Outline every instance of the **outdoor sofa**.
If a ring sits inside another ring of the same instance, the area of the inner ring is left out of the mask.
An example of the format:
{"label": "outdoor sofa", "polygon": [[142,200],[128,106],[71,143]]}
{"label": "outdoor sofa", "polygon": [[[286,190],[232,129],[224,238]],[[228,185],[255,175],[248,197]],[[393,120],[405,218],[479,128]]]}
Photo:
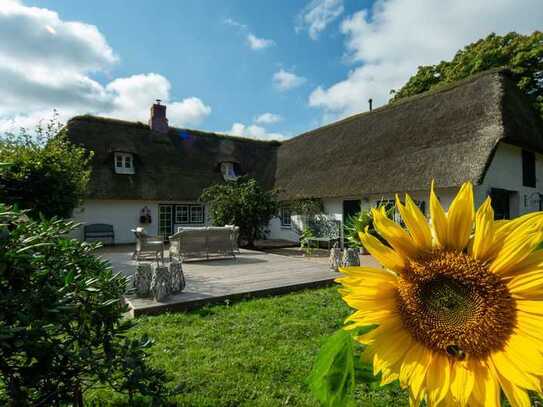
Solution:
{"label": "outdoor sofa", "polygon": [[188,258],[208,258],[213,255],[224,256],[231,256],[235,258],[235,253],[239,251],[237,243],[239,232],[239,227],[230,225],[222,227],[180,227],[175,234],[169,237],[170,245],[169,252],[170,258],[176,258],[181,261]]}

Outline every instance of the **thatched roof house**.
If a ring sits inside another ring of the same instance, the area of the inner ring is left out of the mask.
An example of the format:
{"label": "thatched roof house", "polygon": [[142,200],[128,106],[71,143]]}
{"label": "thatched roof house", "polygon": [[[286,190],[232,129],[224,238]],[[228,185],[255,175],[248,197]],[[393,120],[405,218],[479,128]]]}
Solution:
{"label": "thatched roof house", "polygon": [[[136,208],[144,205],[151,208],[159,222],[156,233],[167,233],[184,222],[187,202],[195,204],[203,188],[224,180],[226,171],[250,175],[258,179],[265,187],[279,189],[282,199],[321,198],[328,213],[340,220],[361,205],[373,205],[376,199],[387,199],[399,192],[411,192],[422,202],[432,178],[440,186],[445,204],[462,181],[471,180],[477,187],[478,200],[488,193],[494,194],[498,213],[508,216],[539,208],[539,192],[543,192],[543,181],[537,179],[536,172],[543,167],[543,123],[504,70],[492,70],[459,82],[318,128],[281,143],[258,141],[186,129],[168,128],[163,105],[153,105],[150,125],[88,116],[75,117],[66,125],[70,140],[94,151],[93,172],[85,215],[78,216],[83,222],[119,223],[118,229],[137,224]],[[289,216],[281,216],[281,224],[270,224],[270,236],[296,239],[290,230]],[[113,214],[130,213],[130,217],[120,222],[102,214],[108,212]]]}

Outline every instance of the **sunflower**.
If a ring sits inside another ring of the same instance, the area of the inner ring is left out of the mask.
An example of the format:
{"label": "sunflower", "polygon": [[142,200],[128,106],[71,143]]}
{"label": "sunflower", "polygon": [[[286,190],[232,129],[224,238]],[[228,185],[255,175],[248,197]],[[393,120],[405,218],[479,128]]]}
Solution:
{"label": "sunflower", "polygon": [[409,391],[411,405],[417,406],[424,399],[428,406],[499,406],[502,390],[512,406],[530,406],[528,391],[541,392],[543,370],[543,250],[536,250],[543,237],[543,212],[530,213],[514,220],[495,221],[489,197],[475,212],[472,183],[464,183],[446,213],[438,200],[432,183],[430,195],[430,223],[408,194],[403,205],[396,195],[396,206],[406,229],[388,218],[384,208],[373,209],[374,227],[388,245],[365,231],[359,234],[363,245],[384,268],[352,267],[340,269],[345,276],[337,280],[344,286],[339,290],[347,304],[356,310],[346,321],[346,329],[372,325],[377,327],[356,339],[367,346],[364,354],[372,360],[375,375],[380,373],[382,386],[398,379],[401,386]]}

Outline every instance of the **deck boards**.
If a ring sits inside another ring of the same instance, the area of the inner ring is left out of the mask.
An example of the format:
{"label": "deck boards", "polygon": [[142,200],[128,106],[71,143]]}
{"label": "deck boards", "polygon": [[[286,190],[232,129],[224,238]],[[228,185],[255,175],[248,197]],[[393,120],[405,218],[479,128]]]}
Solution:
{"label": "deck boards", "polygon": [[[329,285],[340,275],[330,270],[324,258],[318,261],[253,251],[243,250],[235,259],[216,259],[204,261],[189,261],[184,263],[183,267],[187,284],[183,292],[170,297],[164,302],[158,303],[151,299],[130,297],[125,298],[131,308],[131,316],[136,317],[140,315],[179,311],[200,307],[206,304],[221,302],[243,298],[285,293],[306,288]],[[115,271],[119,271],[131,276],[135,270],[136,264],[130,257],[130,251],[120,252],[103,253],[103,257],[109,259]]]}

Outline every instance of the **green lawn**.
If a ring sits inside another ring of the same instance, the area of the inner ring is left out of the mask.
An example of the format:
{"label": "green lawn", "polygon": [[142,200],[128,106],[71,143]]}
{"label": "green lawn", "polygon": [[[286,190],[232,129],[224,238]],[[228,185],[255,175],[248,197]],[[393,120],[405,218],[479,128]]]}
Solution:
{"label": "green lawn", "polygon": [[[277,297],[249,300],[229,305],[211,306],[194,312],[171,314],[139,319],[134,333],[141,334],[146,333],[156,340],[151,352],[153,364],[166,370],[171,377],[173,386],[179,386],[181,393],[172,400],[172,404],[184,406],[317,406],[317,402],[310,393],[305,383],[322,340],[340,327],[343,320],[349,313],[349,309],[341,300],[335,287],[316,289]],[[362,406],[398,406],[407,405],[407,397],[395,384],[382,390],[360,384],[356,395]],[[102,391],[96,391],[87,396],[87,401],[107,405],[124,405],[124,400],[119,396]]]}

